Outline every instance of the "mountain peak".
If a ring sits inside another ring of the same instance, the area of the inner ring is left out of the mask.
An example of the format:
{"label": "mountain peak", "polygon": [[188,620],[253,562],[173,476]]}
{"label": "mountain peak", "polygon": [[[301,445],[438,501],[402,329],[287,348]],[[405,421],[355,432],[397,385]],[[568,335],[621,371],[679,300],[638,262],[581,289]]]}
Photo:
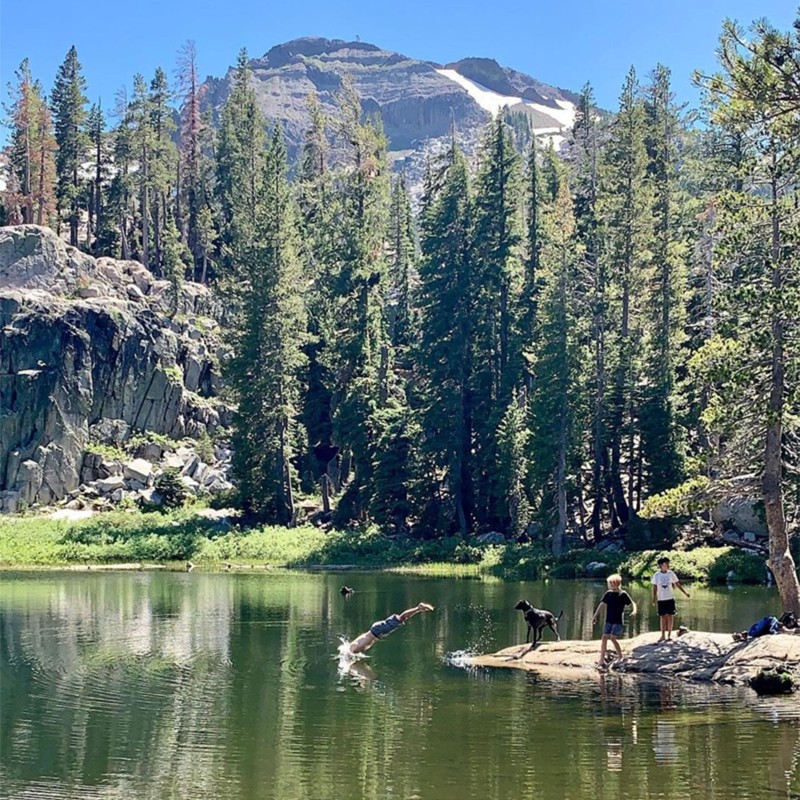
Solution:
{"label": "mountain peak", "polygon": [[289,63],[298,56],[311,57],[328,54],[341,50],[373,52],[380,51],[379,47],[369,43],[358,41],[350,41],[310,36],[299,38],[274,46],[257,61],[258,65],[267,68],[279,68]]}

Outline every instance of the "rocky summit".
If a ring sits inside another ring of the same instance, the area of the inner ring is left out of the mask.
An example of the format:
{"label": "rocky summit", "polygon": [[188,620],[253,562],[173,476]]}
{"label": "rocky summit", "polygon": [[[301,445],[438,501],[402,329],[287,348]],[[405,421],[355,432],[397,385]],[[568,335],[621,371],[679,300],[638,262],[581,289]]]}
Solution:
{"label": "rocky summit", "polygon": [[218,397],[220,387],[219,362],[226,356],[217,336],[211,295],[205,287],[187,282],[178,287],[157,278],[137,262],[91,257],[65,244],[53,231],[32,224],[0,229],[0,511],[13,512],[38,504],[73,501],[82,508],[83,498],[151,500],[153,483],[167,465],[179,469],[188,491],[230,487],[224,475],[201,461],[183,439],[204,440],[208,461],[229,461],[229,450],[211,444],[211,435],[227,424],[230,410]]}
{"label": "rocky summit", "polygon": [[[529,117],[532,130],[559,143],[564,132],[572,125],[577,94],[549,85],[488,58],[467,58],[446,65],[417,59],[364,42],[305,37],[272,47],[266,54],[249,62],[252,79],[262,113],[271,124],[280,123],[291,152],[296,155],[309,122],[308,95],[316,94],[324,111],[334,118],[339,94],[346,77],[352,81],[366,114],[379,115],[396,165],[413,168],[421,156],[449,138],[453,128],[468,153],[472,150],[484,125],[505,106]],[[233,86],[235,71],[231,68],[224,78],[208,78],[203,88],[205,106],[217,116]]]}

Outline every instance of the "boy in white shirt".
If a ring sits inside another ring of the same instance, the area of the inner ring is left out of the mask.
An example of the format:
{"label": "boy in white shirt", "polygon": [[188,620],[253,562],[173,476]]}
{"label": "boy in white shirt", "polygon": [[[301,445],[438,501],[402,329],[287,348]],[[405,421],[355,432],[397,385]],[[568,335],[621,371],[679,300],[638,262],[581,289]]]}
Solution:
{"label": "boy in white shirt", "polygon": [[671,641],[671,637],[676,609],[673,587],[678,587],[687,598],[691,596],[684,590],[677,576],[670,568],[670,559],[662,556],[657,562],[659,569],[653,576],[651,580],[653,587],[653,604],[657,603],[660,626],[661,636],[658,642]]}

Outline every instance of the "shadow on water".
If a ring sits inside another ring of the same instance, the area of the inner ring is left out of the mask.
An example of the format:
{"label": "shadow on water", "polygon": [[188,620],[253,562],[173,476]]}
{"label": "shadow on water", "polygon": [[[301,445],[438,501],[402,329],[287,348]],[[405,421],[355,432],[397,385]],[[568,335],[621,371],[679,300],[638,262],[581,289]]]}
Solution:
{"label": "shadow on water", "polygon": [[[468,654],[489,651],[524,639],[524,627],[512,606],[523,596],[539,607],[564,609],[563,636],[591,636],[591,617],[602,586],[578,582],[505,583],[360,573],[357,593],[341,597],[341,576],[320,574],[30,574],[5,576],[0,590],[0,793],[2,797],[281,798],[508,798],[537,800],[708,797],[724,800],[800,795],[800,708],[796,698],[764,702],[748,690],[607,675],[563,684],[525,673],[463,669]],[[730,593],[698,588],[680,610],[689,626],[732,630],[757,617],[773,599],[765,589],[749,588]],[[357,635],[374,621],[424,600],[434,603],[436,612],[416,617],[370,650],[369,658],[340,659],[337,635]],[[657,623],[645,610],[649,587],[632,587],[633,598],[645,605],[633,633]]]}

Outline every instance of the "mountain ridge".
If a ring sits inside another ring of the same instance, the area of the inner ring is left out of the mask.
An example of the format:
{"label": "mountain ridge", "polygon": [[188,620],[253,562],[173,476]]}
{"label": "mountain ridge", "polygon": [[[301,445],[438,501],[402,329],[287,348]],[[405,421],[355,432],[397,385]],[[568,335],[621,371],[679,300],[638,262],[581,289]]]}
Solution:
{"label": "mountain ridge", "polygon": [[[546,83],[516,70],[501,66],[495,59],[473,56],[446,64],[413,58],[368,42],[305,36],[272,46],[261,56],[250,59],[251,80],[261,111],[270,124],[279,123],[285,134],[290,155],[297,155],[309,120],[307,105],[309,95],[315,93],[324,112],[332,116],[336,114],[336,99],[346,75],[352,80],[366,114],[377,114],[381,118],[395,167],[416,173],[428,154],[444,146],[454,127],[460,143],[469,155],[476,149],[481,129],[505,106],[528,116],[533,133],[552,138],[557,147],[573,121],[578,94]],[[217,119],[231,88],[236,69],[232,66],[222,78],[209,77],[204,84],[205,105]]]}

